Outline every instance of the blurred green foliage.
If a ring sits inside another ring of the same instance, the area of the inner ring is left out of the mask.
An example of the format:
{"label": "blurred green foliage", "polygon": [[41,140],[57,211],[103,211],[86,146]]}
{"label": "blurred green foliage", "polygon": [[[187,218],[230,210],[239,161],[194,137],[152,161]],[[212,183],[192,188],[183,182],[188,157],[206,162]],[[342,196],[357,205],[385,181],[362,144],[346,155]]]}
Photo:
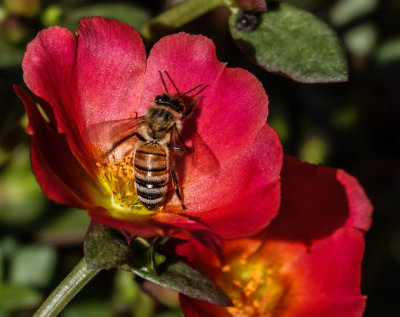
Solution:
{"label": "blurred green foliage", "polygon": [[[229,34],[228,22],[229,12],[225,9],[217,9],[177,30],[205,34],[215,41],[220,60],[228,62],[230,67],[242,67],[250,70],[263,82],[270,99],[268,122],[278,131],[286,152],[310,162],[344,168],[359,179],[375,206],[374,223],[368,235],[362,282],[363,293],[368,295],[366,316],[398,316],[397,294],[400,281],[400,95],[400,2],[396,0],[309,0],[305,1],[287,0],[286,2],[310,11],[335,28],[347,53],[349,68],[349,81],[345,83],[306,85],[267,73],[248,61],[236,47]],[[13,93],[12,84],[23,85],[20,65],[26,45],[44,27],[57,24],[75,30],[80,16],[101,15],[123,21],[137,27],[166,8],[172,1],[138,1],[44,0],[1,0],[0,9],[0,316],[29,316],[41,302],[82,257],[82,240],[89,221],[85,212],[58,205],[47,200],[36,183],[29,164],[29,139],[24,132],[26,121],[22,104]],[[61,316],[99,316],[172,317],[181,316],[176,294],[145,283],[140,279],[133,279],[131,273],[119,270],[102,271],[66,308]]]}

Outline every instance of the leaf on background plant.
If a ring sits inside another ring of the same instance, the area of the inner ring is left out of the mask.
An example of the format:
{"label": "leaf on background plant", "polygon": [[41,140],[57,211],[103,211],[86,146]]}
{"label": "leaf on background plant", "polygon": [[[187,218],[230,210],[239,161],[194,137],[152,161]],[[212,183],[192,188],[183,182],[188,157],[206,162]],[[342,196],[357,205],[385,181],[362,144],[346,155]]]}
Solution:
{"label": "leaf on background plant", "polygon": [[0,313],[9,313],[14,311],[26,309],[34,307],[40,304],[43,299],[42,295],[34,289],[23,286],[16,285],[10,284],[2,284],[0,287]]}
{"label": "leaf on background plant", "polygon": [[2,68],[11,67],[15,67],[20,65],[24,54],[24,50],[18,47],[6,42],[4,39],[0,38],[0,67]]}
{"label": "leaf on background plant", "polygon": [[76,243],[81,243],[84,235],[90,223],[89,217],[86,212],[72,208],[71,208],[63,212],[59,212],[55,213],[54,218],[50,219],[49,222],[44,224],[41,228],[37,234],[38,239],[42,242],[48,244],[68,245]]}
{"label": "leaf on background plant", "polygon": [[344,32],[343,39],[346,47],[351,54],[358,57],[364,57],[371,53],[374,48],[378,38],[378,31],[373,24],[362,24],[348,30],[345,34]]}
{"label": "leaf on background plant", "polygon": [[170,261],[168,260],[157,269],[157,272],[153,272],[145,267],[137,266],[130,264],[127,268],[132,270],[137,275],[154,283],[171,289],[188,296],[218,305],[225,306],[229,306],[233,305],[230,299],[222,290],[222,289],[207,277],[185,263],[180,261]]}
{"label": "leaf on background plant", "polygon": [[382,63],[386,63],[395,62],[400,60],[400,37],[396,37],[382,43],[375,53],[375,58],[377,62]]}
{"label": "leaf on background plant", "polygon": [[145,22],[150,18],[150,13],[142,8],[136,6],[120,3],[107,4],[106,2],[101,4],[85,6],[74,8],[68,8],[67,13],[61,19],[58,24],[71,30],[71,31],[75,31],[78,27],[78,22],[82,17],[101,16],[106,18],[118,20],[129,24],[136,28],[140,27]]}
{"label": "leaf on background plant", "polygon": [[28,148],[20,147],[9,156],[10,163],[1,171],[0,180],[0,221],[9,226],[22,226],[34,221],[44,212],[44,207],[47,201],[31,170]]}
{"label": "leaf on background plant", "polygon": [[51,280],[53,272],[55,271],[57,256],[55,249],[51,247],[34,245],[17,247],[11,259],[10,272],[10,280],[14,283],[20,285],[43,287],[48,286]]}
{"label": "leaf on background plant", "polygon": [[133,260],[134,256],[134,252],[123,235],[118,231],[92,221],[87,231],[84,243],[84,252],[88,268],[93,269],[106,269],[114,267],[118,267]]}
{"label": "leaf on background plant", "polygon": [[155,317],[185,317],[180,309],[173,309],[175,310],[171,310],[164,312],[162,312],[154,316]]}
{"label": "leaf on background plant", "polygon": [[266,70],[283,75],[299,82],[310,83],[342,82],[347,80],[347,65],[345,56],[342,48],[334,31],[327,25],[309,12],[305,11],[284,3],[268,2],[268,12],[258,13],[254,15],[258,20],[256,25],[249,29],[242,29],[240,26],[246,23],[240,15],[240,11],[235,12],[230,18],[229,24],[232,36],[239,48],[251,59]]}
{"label": "leaf on background plant", "polygon": [[90,299],[84,299],[84,300],[73,302],[64,309],[62,313],[62,317],[74,317],[78,316],[93,317],[108,317],[113,315],[111,309],[110,305],[106,301],[102,301]]}
{"label": "leaf on background plant", "polygon": [[354,20],[371,13],[371,12],[377,8],[379,4],[379,0],[340,0],[335,2],[330,12],[330,19],[334,25],[342,26]]}

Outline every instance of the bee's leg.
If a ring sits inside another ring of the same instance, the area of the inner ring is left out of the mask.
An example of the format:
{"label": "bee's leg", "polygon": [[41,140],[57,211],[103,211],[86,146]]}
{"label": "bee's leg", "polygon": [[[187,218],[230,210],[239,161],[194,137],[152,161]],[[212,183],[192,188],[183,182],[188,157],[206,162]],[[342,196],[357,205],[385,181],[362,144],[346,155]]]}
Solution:
{"label": "bee's leg", "polygon": [[143,136],[136,132],[132,134],[132,138],[133,136],[137,136],[140,141],[146,141],[146,140]]}
{"label": "bee's leg", "polygon": [[179,141],[183,147],[171,146],[170,144],[169,146],[171,149],[182,152],[185,150],[185,151],[190,152],[186,145],[185,144],[183,139],[178,130],[176,126],[175,125],[174,130],[175,136],[177,136],[179,140]]}
{"label": "bee's leg", "polygon": [[185,205],[184,205],[182,197],[179,189],[177,177],[174,169],[172,168],[171,167],[170,172],[172,178],[172,182],[176,193],[178,198],[180,201],[183,209],[186,209]]}
{"label": "bee's leg", "polygon": [[119,146],[125,142],[126,141],[135,136],[141,141],[146,141],[146,139],[141,135],[137,132],[135,132],[121,139],[115,143],[113,145],[111,149],[104,154],[104,155],[108,155],[113,151]]}
{"label": "bee's leg", "polygon": [[196,100],[192,102],[189,106],[187,110],[182,114],[181,119],[183,119],[189,116],[193,111],[196,105]]}
{"label": "bee's leg", "polygon": [[170,150],[171,149],[175,151],[180,151],[181,152],[185,150],[183,148],[174,146],[170,146]]}

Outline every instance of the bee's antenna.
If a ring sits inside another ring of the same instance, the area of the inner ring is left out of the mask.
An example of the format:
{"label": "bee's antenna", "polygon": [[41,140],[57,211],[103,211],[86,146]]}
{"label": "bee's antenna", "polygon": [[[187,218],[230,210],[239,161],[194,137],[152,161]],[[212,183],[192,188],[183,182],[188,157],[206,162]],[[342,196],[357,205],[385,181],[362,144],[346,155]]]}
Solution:
{"label": "bee's antenna", "polygon": [[[202,86],[204,85],[202,84],[200,84],[182,94],[179,95],[179,97],[183,96],[193,91]],[[209,85],[207,85],[204,87],[198,92],[193,96],[191,97],[194,97],[206,89]]]}
{"label": "bee's antenna", "polygon": [[165,71],[165,73],[170,81],[174,87],[177,93],[180,94],[180,91],[179,90],[172,79],[167,71]]}
{"label": "bee's antenna", "polygon": [[158,71],[162,82],[166,92],[169,93],[168,89],[165,82],[162,74],[161,71]]}
{"label": "bee's antenna", "polygon": [[[193,98],[194,98],[200,94],[211,85],[206,84],[208,85],[206,85],[203,87],[192,96],[190,97]],[[198,86],[194,88],[200,87]]]}

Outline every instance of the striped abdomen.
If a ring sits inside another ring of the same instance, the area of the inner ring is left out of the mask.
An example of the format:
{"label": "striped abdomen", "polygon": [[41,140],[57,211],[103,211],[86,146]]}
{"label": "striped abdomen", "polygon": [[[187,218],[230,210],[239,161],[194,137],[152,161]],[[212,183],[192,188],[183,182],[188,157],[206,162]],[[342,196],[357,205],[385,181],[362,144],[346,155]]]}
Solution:
{"label": "striped abdomen", "polygon": [[134,159],[135,183],[136,188],[139,200],[147,209],[152,210],[158,206],[162,201],[167,190],[167,184],[169,175],[168,164],[168,159],[166,151],[163,146],[157,143],[147,143],[139,145],[136,150]]}

